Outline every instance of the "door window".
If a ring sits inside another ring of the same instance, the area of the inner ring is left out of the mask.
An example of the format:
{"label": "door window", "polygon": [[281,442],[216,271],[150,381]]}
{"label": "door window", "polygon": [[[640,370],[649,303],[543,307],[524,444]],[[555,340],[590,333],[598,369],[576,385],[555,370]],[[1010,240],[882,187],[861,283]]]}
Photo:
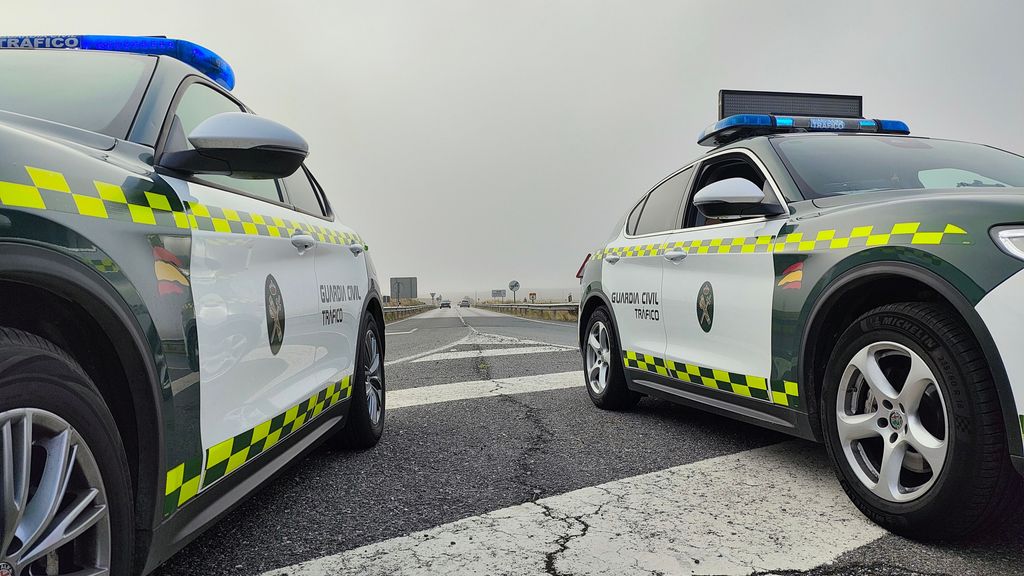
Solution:
{"label": "door window", "polygon": [[670,231],[680,228],[679,209],[693,168],[689,168],[676,174],[651,191],[644,205],[635,229],[634,235],[643,235]]}
{"label": "door window", "polygon": [[298,210],[321,218],[326,217],[327,213],[304,167],[300,167],[297,171],[283,180],[289,199],[293,206]]}
{"label": "door window", "polygon": [[[194,149],[186,136],[205,120],[215,115],[227,112],[237,112],[244,111],[239,104],[208,86],[199,82],[188,85],[178,104],[165,141],[164,152],[170,152]],[[281,198],[277,182],[271,179],[258,180],[237,178],[223,175],[203,175],[196,178],[216,186],[235,190],[262,199],[279,202]]]}

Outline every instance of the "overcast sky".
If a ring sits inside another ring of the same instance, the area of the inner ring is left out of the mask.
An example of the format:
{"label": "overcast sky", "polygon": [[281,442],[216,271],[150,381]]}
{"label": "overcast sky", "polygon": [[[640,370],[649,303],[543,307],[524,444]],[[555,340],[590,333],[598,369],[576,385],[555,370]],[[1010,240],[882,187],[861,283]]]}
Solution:
{"label": "overcast sky", "polygon": [[629,205],[659,179],[701,153],[696,135],[717,118],[717,93],[720,88],[862,94],[867,116],[903,119],[916,134],[980,141],[1024,153],[1023,3],[1012,1],[719,1],[447,0],[282,2],[278,1],[60,2],[7,0],[0,24],[0,35],[93,33],[163,35],[191,40],[220,53],[237,72],[236,95],[261,114],[299,130],[311,144],[310,167],[327,190],[336,214],[366,238],[381,277],[418,275],[421,294],[439,290],[454,298],[476,289],[502,288],[514,277],[527,289],[577,287],[574,275],[583,257],[601,244]]}

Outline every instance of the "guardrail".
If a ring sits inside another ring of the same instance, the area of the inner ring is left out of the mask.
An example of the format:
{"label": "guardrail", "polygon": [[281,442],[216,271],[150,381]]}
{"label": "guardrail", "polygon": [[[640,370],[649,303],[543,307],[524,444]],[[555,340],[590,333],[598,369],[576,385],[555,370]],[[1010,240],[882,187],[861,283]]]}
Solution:
{"label": "guardrail", "polygon": [[417,306],[393,306],[383,307],[384,317],[386,324],[407,318],[434,308],[432,305],[421,305]]}
{"label": "guardrail", "polygon": [[577,303],[555,303],[551,304],[478,304],[479,307],[521,317],[562,321],[577,321],[579,308]]}

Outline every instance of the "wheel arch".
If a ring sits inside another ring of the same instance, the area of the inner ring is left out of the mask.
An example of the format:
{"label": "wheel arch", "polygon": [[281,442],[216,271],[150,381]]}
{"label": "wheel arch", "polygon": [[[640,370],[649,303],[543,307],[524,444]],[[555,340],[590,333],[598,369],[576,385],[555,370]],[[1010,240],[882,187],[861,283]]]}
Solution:
{"label": "wheel arch", "polygon": [[[66,351],[82,366],[93,380],[114,416],[125,450],[132,478],[136,533],[151,533],[160,517],[157,510],[161,503],[162,467],[164,456],[160,372],[151,350],[161,344],[152,320],[145,327],[139,320],[149,320],[148,312],[129,306],[119,292],[95,270],[71,256],[47,247],[6,241],[0,243],[0,297],[20,304],[0,312],[0,323],[31,332],[52,342]],[[143,558],[150,539],[140,536],[136,541],[136,559]]]}
{"label": "wheel arch", "polygon": [[586,335],[586,328],[590,317],[596,309],[603,306],[607,309],[617,341],[621,347],[623,345],[619,335],[617,324],[610,301],[604,293],[599,290],[592,290],[582,303],[580,307],[578,327],[578,343],[582,352]]}
{"label": "wheel arch", "polygon": [[[968,298],[946,279],[932,271],[918,265],[904,262],[873,262],[851,268],[838,276],[828,284],[813,303],[801,336],[798,372],[802,382],[808,382],[808,414],[812,429],[818,438],[822,439],[821,416],[819,409],[820,393],[825,367],[838,336],[852,320],[869,310],[883,304],[911,300],[927,300],[945,302],[955,310],[977,339],[990,368],[999,398],[1011,455],[1018,456],[1024,455],[1024,450],[1010,382],[990,332]],[[887,290],[883,292],[871,288],[883,284]]]}

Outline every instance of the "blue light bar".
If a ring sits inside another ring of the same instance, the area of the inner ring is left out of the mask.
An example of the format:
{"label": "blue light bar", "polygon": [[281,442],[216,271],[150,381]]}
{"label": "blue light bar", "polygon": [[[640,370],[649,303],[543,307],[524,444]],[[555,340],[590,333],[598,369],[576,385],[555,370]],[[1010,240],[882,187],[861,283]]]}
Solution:
{"label": "blue light bar", "polygon": [[801,132],[844,132],[859,133],[910,134],[909,129],[904,122],[896,120],[884,120],[773,115],[769,114],[737,114],[723,119],[713,124],[701,133],[698,139],[698,144],[706,146],[718,146],[755,136],[780,133]]}
{"label": "blue light bar", "polygon": [[228,63],[215,53],[208,49],[188,41],[158,37],[102,35],[75,35],[71,36],[0,36],[0,49],[8,48],[29,49],[74,49],[121,52],[139,54],[168,56],[189,64],[228,90],[233,89],[235,82],[233,70]]}

